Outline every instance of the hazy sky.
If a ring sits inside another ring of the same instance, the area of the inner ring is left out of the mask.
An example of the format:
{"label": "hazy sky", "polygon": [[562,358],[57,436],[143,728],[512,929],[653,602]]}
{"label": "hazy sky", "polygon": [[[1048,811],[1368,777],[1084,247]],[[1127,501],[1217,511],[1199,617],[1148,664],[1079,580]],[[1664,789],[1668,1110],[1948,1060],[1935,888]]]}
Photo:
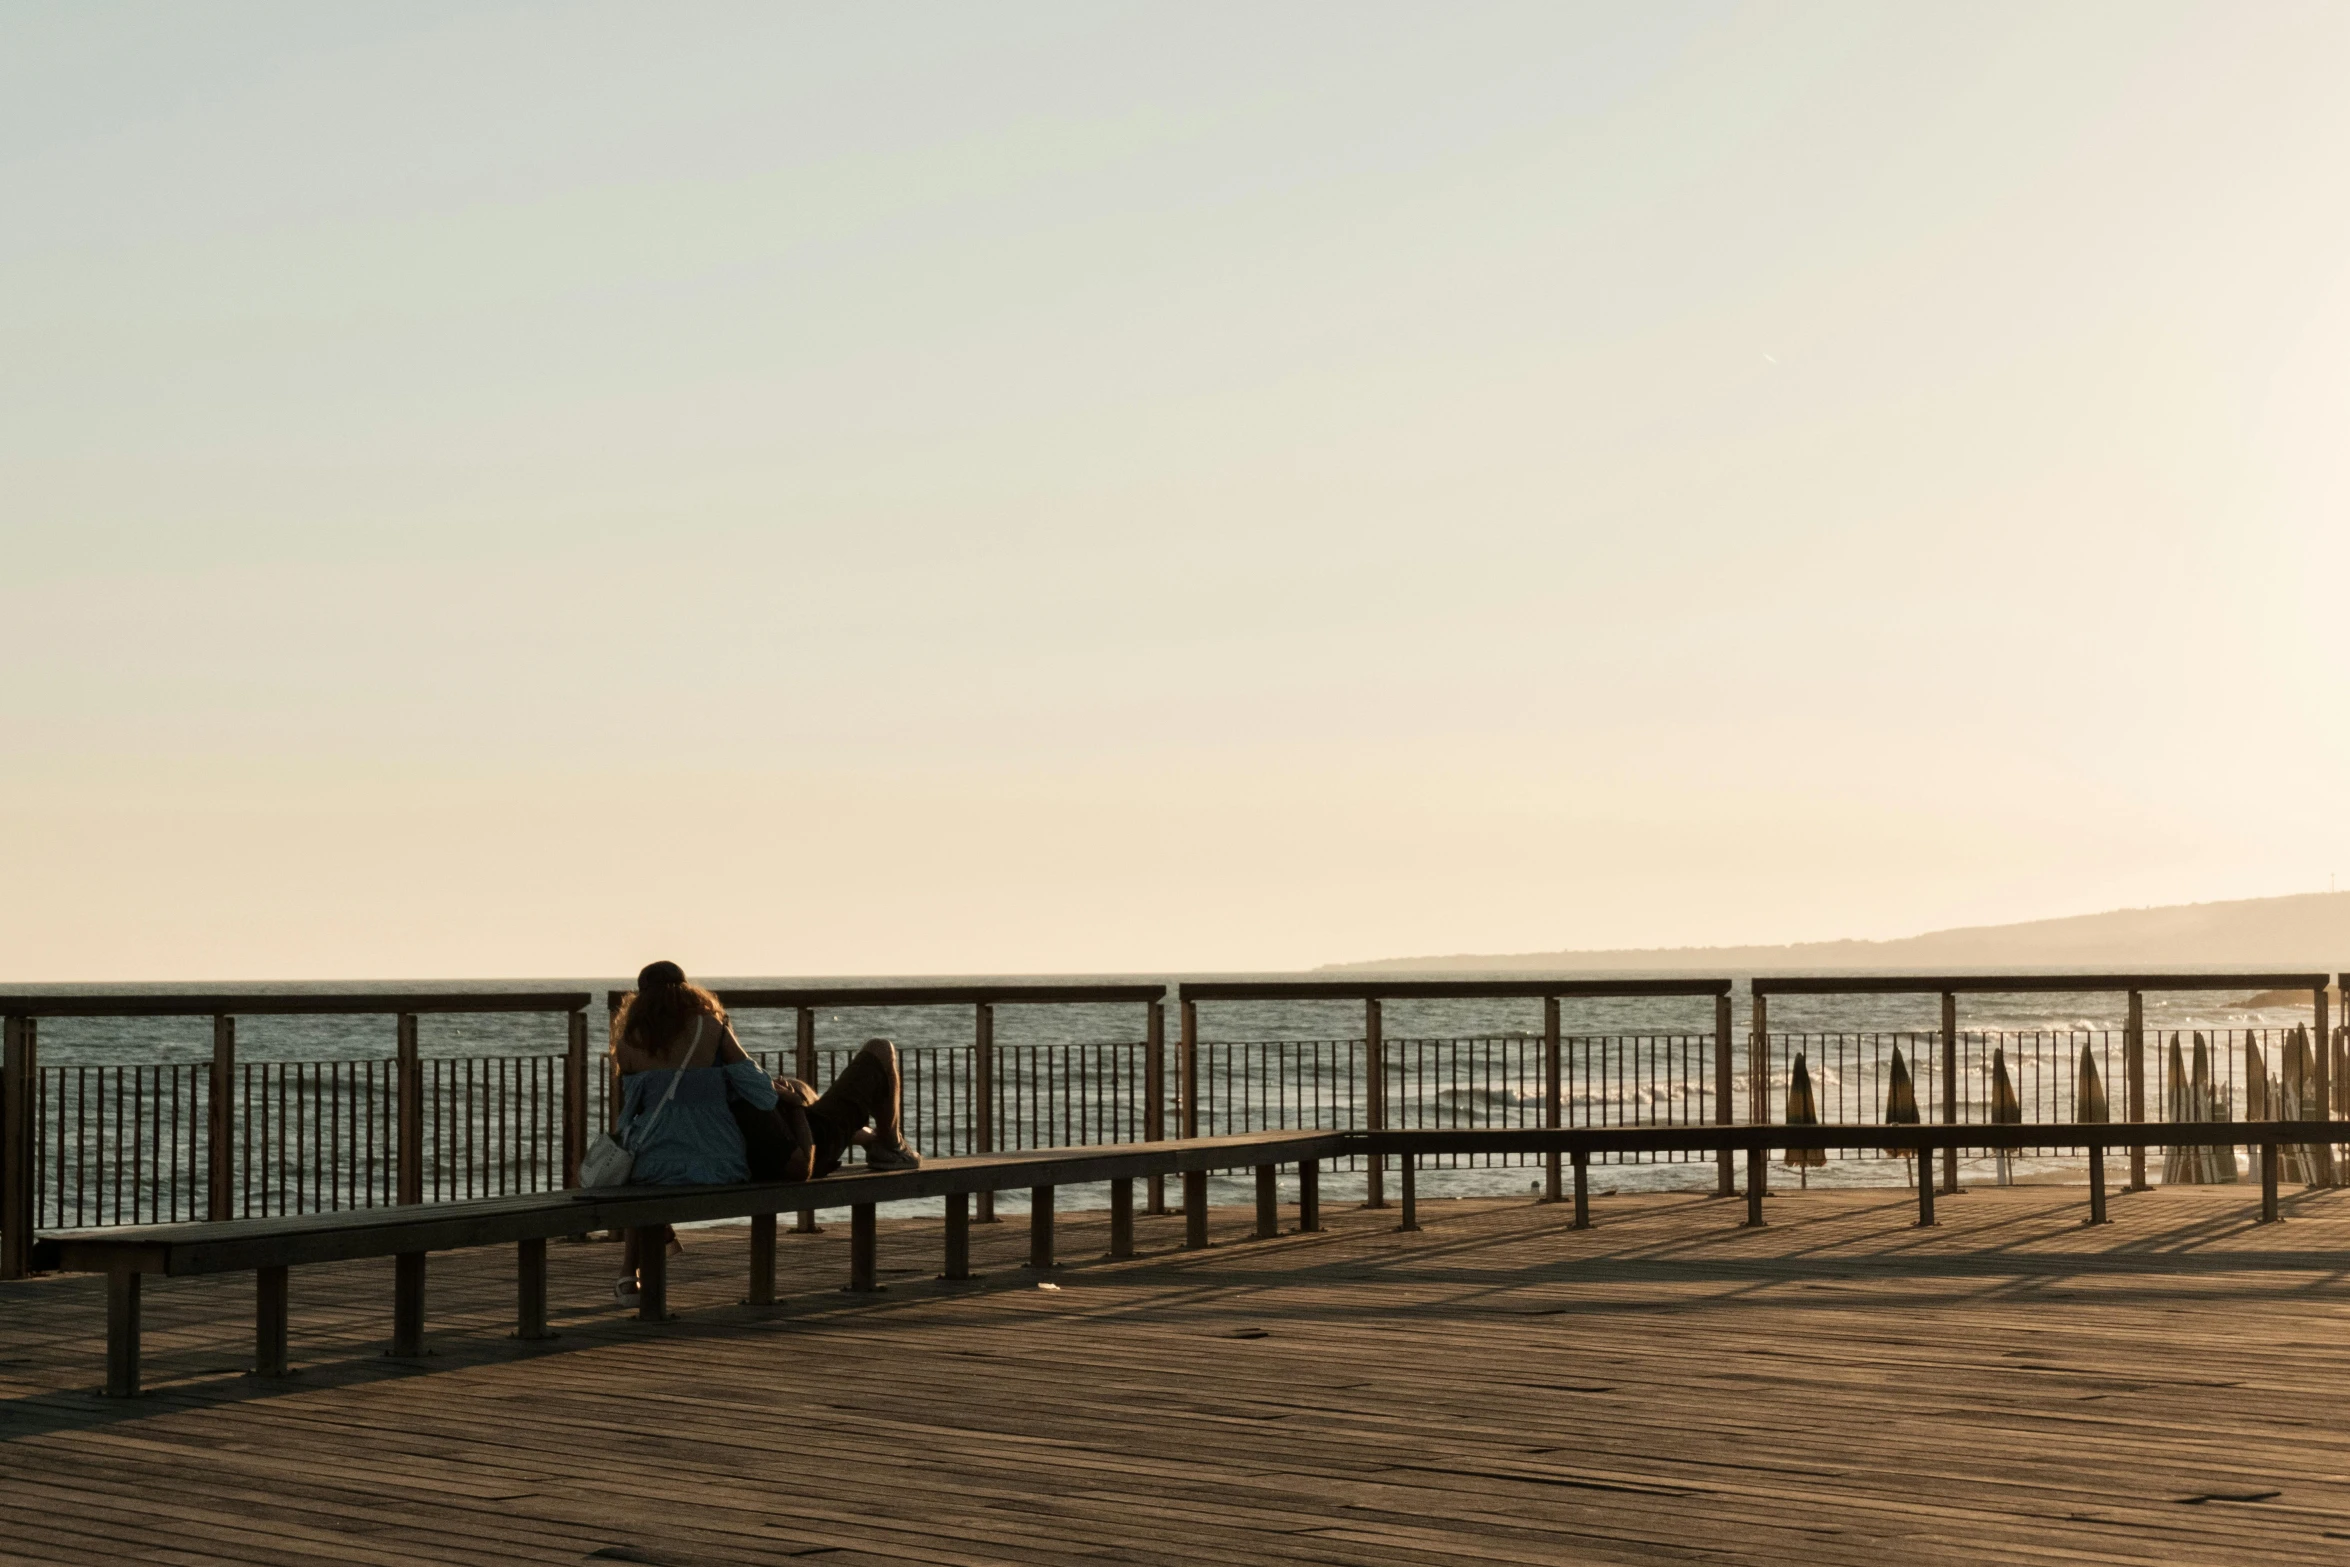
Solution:
{"label": "hazy sky", "polygon": [[2350,866],[2350,5],[857,5],[0,7],[0,979],[606,974],[664,954],[712,974],[1264,969],[1405,953],[1894,935],[1944,925],[2323,887]]}

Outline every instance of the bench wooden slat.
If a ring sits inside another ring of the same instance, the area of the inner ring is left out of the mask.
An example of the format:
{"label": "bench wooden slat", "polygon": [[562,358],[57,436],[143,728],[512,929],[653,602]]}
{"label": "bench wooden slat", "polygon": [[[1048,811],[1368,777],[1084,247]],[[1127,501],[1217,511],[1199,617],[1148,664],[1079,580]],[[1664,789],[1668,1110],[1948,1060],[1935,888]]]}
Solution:
{"label": "bench wooden slat", "polygon": [[[1403,1229],[1415,1229],[1418,1158],[1435,1153],[1570,1152],[1576,1169],[1575,1226],[1588,1225],[1588,1156],[1613,1151],[1745,1152],[1748,1164],[1747,1223],[1762,1224],[1763,1163],[1773,1148],[2131,1147],[2261,1145],[2268,1156],[2284,1143],[2330,1144],[2345,1128],[2336,1121],[2287,1122],[1950,1125],[1699,1126],[1274,1132],[1176,1141],[1043,1149],[934,1160],[912,1171],[846,1171],[817,1182],[597,1189],[300,1215],[65,1232],[43,1239],[65,1269],[108,1273],[108,1391],[125,1397],[138,1391],[141,1275],[253,1271],[257,1274],[256,1363],[264,1375],[281,1374],[285,1363],[285,1273],[290,1266],[390,1255],[398,1259],[392,1354],[422,1353],[427,1253],[503,1243],[518,1244],[518,1335],[529,1339],[545,1333],[545,1241],[560,1235],[734,1218],[764,1220],[766,1282],[754,1278],[752,1296],[772,1298],[773,1214],[816,1206],[848,1206],[852,1211],[851,1289],[875,1289],[874,1220],[879,1203],[945,1197],[948,1277],[967,1273],[969,1198],[1024,1187],[1032,1191],[1032,1266],[1053,1266],[1053,1190],[1060,1185],[1112,1182],[1130,1250],[1132,1179],[1180,1174],[1185,1197],[1185,1247],[1206,1246],[1206,1179],[1212,1170],[1254,1168],[1259,1239],[1279,1234],[1276,1171],[1284,1163],[1300,1167],[1300,1231],[1318,1229],[1318,1162],[1347,1155],[1397,1156],[1403,1176]],[[641,1316],[658,1321],[666,1315],[663,1249],[640,1247]],[[2264,1156],[2263,1218],[2274,1217],[2274,1158]],[[1920,1192],[1920,1223],[1933,1224],[1930,1181]],[[2091,1189],[2092,1223],[2104,1218],[2102,1185]]]}
{"label": "bench wooden slat", "polygon": [[827,1208],[1051,1185],[1080,1184],[1158,1173],[1237,1168],[1332,1155],[1349,1133],[1286,1132],[1167,1142],[1092,1146],[929,1161],[915,1171],[840,1172],[816,1182],[692,1187],[611,1188],[253,1219],[66,1231],[44,1236],[67,1271],[109,1272],[124,1269],[181,1276],[555,1238],[590,1231],[739,1218],[796,1209],[814,1199]]}

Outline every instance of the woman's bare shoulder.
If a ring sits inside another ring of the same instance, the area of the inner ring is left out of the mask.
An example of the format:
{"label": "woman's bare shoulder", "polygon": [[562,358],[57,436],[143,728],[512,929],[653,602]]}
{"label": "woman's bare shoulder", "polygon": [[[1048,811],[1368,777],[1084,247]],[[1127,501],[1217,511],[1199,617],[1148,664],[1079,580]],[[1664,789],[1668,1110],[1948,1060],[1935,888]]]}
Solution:
{"label": "woman's bare shoulder", "polygon": [[619,1072],[625,1077],[668,1064],[651,1056],[629,1040],[623,1039],[614,1044],[612,1057]]}

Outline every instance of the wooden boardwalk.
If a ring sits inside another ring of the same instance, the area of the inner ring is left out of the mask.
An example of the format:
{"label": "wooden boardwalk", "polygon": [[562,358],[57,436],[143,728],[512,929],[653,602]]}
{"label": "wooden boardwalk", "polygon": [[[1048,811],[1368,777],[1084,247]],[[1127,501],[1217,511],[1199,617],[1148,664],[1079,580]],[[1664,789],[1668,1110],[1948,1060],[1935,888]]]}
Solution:
{"label": "wooden boardwalk", "polygon": [[1940,1230],[1915,1232],[1905,1192],[1776,1196],[1767,1230],[1737,1230],[1738,1205],[1688,1195],[1602,1199],[1591,1232],[1529,1203],[1424,1202],[1422,1233],[1395,1235],[1394,1216],[1332,1206],[1324,1235],[1246,1242],[1247,1214],[1218,1213],[1214,1250],[1178,1253],[1179,1219],[1140,1220],[1143,1258],[1101,1264],[1102,1216],[1064,1214],[1058,1290],[1037,1289],[1018,1220],[974,1232],[979,1285],[936,1284],[936,1221],[884,1223],[884,1295],[844,1296],[846,1229],[786,1241],[781,1307],[742,1308],[742,1230],[698,1232],[672,1274],[679,1323],[644,1327],[605,1304],[616,1247],[553,1247],[555,1343],[509,1341],[510,1252],[434,1257],[429,1360],[388,1362],[389,1261],[294,1273],[294,1380],[265,1384],[237,1373],[251,1351],[249,1277],[150,1282],[147,1398],[100,1400],[102,1286],[88,1277],[0,1285],[0,1560],[168,1563],[776,1562],[876,1563],[2345,1562],[2350,1547],[2350,1193],[2287,1197],[2288,1223],[2253,1226],[2254,1188],[2116,1196],[2112,1227],[2083,1230],[2079,1191],[2020,1187],[1946,1201]]}

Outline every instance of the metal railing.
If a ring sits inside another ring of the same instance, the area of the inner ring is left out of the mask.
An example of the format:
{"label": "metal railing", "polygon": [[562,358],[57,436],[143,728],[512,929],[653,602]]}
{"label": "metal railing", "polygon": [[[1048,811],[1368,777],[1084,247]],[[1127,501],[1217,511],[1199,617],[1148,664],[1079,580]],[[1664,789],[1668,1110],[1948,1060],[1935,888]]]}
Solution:
{"label": "metal railing", "polygon": [[[1559,1087],[1555,1117],[1547,1095],[1549,1039],[1525,1033],[1382,1039],[1384,1129],[1413,1130],[1717,1124],[1717,1044],[1712,1034],[1660,1033],[1560,1034],[1556,1041]],[[1200,1105],[1198,1135],[1214,1136],[1269,1130],[1361,1130],[1369,1126],[1367,1039],[1196,1041]],[[1480,1153],[1431,1154],[1429,1168],[1471,1168],[1539,1162],[1536,1154]],[[1606,1162],[1684,1162],[1699,1155],[1667,1152],[1601,1155]],[[1356,1156],[1331,1161],[1334,1171],[1360,1168]]]}
{"label": "metal railing", "polygon": [[[1275,1130],[1443,1130],[1780,1123],[1799,1058],[1823,1123],[1882,1124],[1897,1050],[1926,1122],[2062,1122],[2080,1119],[2081,1058],[2090,1059],[2114,1120],[2291,1119],[2319,1107],[2350,1115],[2350,1036],[2316,1011],[2299,1047],[2289,1027],[2147,1030],[2135,994],[2124,1030],[1772,1031],[1730,1038],[1728,981],[1241,982],[1183,986],[1181,1040],[1168,1050],[1161,986],[918,986],[722,992],[753,1054],[771,1071],[828,1083],[855,1046],[815,1037],[819,1016],[890,1008],[968,1008],[970,1043],[901,1047],[908,1135],[932,1156]],[[23,1271],[33,1230],[255,1216],[550,1190],[572,1183],[589,1127],[608,1125],[619,1104],[612,1073],[589,1059],[585,992],[495,992],[432,996],[387,991],[356,996],[7,997],[7,1070],[0,1078],[0,1261]],[[42,1065],[37,1052],[42,1017],[210,1017],[212,1054],[194,1061]],[[239,1014],[374,1014],[394,1019],[394,1054],[327,1060],[239,1060]],[[1202,1004],[1266,999],[1340,1000],[1365,1008],[1361,1038],[1209,1039],[1198,1016]],[[422,1056],[420,1015],[534,1011],[565,1016],[562,1052]],[[1543,1029],[1388,1038],[1383,1007],[1397,1001],[1515,996],[1543,1002]],[[1562,997],[1690,997],[1714,1002],[1713,1031],[1565,1033],[1558,1024]],[[1138,1006],[1142,1038],[1010,1044],[994,1037],[1000,1007]],[[1543,1163],[1558,1196],[1557,1154],[1480,1152],[1431,1155],[1432,1166]],[[1755,983],[1758,1020],[1776,993],[1834,994],[1853,980],[1767,981]],[[2296,988],[2322,976],[2229,976],[2211,986]],[[2093,989],[2111,976],[2033,976],[2033,989]],[[1713,1160],[1711,1153],[1601,1153],[1596,1161]],[[1381,1202],[1379,1158],[1356,1156],[1371,1202]],[[1874,979],[1865,987],[1917,989],[1957,981]],[[2140,982],[2188,989],[2198,976],[2157,976]],[[1837,1151],[1844,1159],[1891,1157],[1866,1146]],[[777,1012],[789,1020],[789,1044],[775,1043]],[[2312,1150],[2313,1179],[2332,1156]]]}
{"label": "metal railing", "polygon": [[[18,995],[0,997],[6,1036],[0,1048],[0,1277],[21,1277],[29,1268],[36,1229],[262,1216],[565,1185],[575,1171],[583,1129],[587,992],[505,991],[438,993],[393,991],[344,994]],[[40,1023],[60,1019],[209,1018],[211,1051],[203,1061],[42,1065]],[[391,1057],[321,1061],[239,1061],[237,1020],[271,1016],[381,1016],[393,1021]],[[421,1016],[535,1012],[565,1016],[567,1051],[554,1058],[425,1060],[418,1045]],[[556,1159],[532,1133],[559,1101],[564,1120]],[[550,1072],[560,1070],[566,1088],[559,1100],[546,1091]]]}

